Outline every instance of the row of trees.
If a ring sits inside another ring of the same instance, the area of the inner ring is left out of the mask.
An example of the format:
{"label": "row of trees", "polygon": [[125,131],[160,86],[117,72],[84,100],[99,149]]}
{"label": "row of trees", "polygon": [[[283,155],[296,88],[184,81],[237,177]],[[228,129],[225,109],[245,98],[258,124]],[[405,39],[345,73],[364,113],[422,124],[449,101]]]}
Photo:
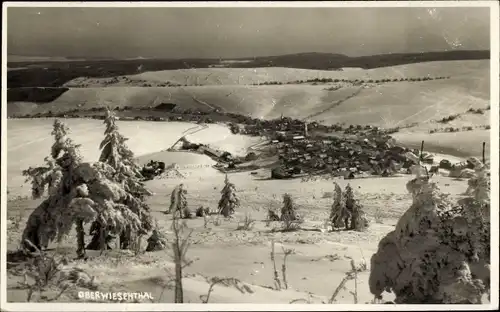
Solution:
{"label": "row of trees", "polygon": [[[222,214],[225,218],[235,213],[236,208],[240,206],[240,201],[237,195],[235,185],[229,181],[227,174],[226,174],[223,188],[221,191],[221,197],[218,204],[218,214]],[[192,213],[189,209],[186,197],[187,191],[182,183],[175,187],[170,196],[171,200],[169,209],[164,213],[169,214],[175,213],[182,218],[187,219],[192,217]],[[196,215],[202,216],[205,212],[201,207],[200,212],[196,211]]]}
{"label": "row of trees", "polygon": [[303,80],[291,81],[289,82],[271,81],[259,83],[255,83],[254,85],[274,85],[291,84],[314,83],[337,83],[341,82],[358,83],[376,83],[399,82],[408,81],[412,82],[448,79],[451,77],[446,77],[442,76],[438,77],[434,77],[424,76],[426,77],[402,78],[394,78],[372,79],[356,79],[322,78],[318,78]]}
{"label": "row of trees", "polygon": [[[363,231],[369,226],[368,221],[363,210],[363,207],[355,197],[352,187],[348,184],[343,192],[337,183],[334,183],[335,189],[334,196],[334,202],[332,206],[328,220],[332,229],[338,228],[343,228],[349,230]],[[219,201],[217,214],[222,214],[225,218],[234,213],[236,208],[240,206],[240,201],[237,195],[235,185],[229,181],[227,174],[226,175],[223,188],[221,191],[221,197]],[[187,191],[182,183],[175,187],[171,194],[171,201],[169,209],[164,213],[169,214],[176,214],[177,217],[188,219],[193,216],[188,207],[188,203],[186,197]],[[296,206],[290,194],[286,193],[283,196],[283,204],[280,216],[273,210],[268,210],[268,220],[273,221],[296,222],[300,221],[300,217],[297,212]],[[196,213],[198,217],[210,212],[200,207]]]}

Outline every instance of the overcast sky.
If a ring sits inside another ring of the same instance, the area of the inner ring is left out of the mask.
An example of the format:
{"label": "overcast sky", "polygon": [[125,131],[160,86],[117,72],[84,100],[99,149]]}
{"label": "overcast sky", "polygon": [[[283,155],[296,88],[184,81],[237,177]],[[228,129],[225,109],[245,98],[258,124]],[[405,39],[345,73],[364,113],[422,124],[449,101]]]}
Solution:
{"label": "overcast sky", "polygon": [[40,56],[145,57],[182,58],[201,57],[217,58],[246,57],[305,52],[329,52],[355,56],[388,53],[434,51],[457,49],[489,49],[489,8],[421,8],[8,8],[7,16],[8,54]]}

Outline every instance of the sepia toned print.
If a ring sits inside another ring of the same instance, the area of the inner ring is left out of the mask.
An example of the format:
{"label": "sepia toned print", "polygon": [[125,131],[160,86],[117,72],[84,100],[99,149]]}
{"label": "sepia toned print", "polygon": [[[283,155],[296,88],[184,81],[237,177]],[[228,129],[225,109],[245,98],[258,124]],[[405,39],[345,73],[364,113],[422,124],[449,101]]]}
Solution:
{"label": "sepia toned print", "polygon": [[56,310],[175,309],[204,309],[208,307],[227,309],[336,309],[341,306],[356,310],[387,303],[406,310],[411,305],[462,304],[487,310],[498,306],[498,250],[494,251],[498,222],[494,212],[498,207],[498,60],[498,42],[492,40],[492,21],[498,13],[490,1],[468,6],[444,2],[443,6],[370,5],[366,2],[300,4],[289,2],[205,4],[74,4],[61,2],[57,5],[4,5],[4,46],[2,128],[2,257],[7,271],[2,272],[2,306],[9,311],[40,309],[39,303],[53,302]]}

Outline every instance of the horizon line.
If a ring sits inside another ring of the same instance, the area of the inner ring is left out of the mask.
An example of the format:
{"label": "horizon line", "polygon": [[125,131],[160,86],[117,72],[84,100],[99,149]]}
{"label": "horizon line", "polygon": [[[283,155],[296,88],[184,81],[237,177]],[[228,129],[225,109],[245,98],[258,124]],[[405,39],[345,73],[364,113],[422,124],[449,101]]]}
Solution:
{"label": "horizon line", "polygon": [[7,53],[7,62],[15,63],[18,62],[30,62],[29,60],[9,61],[8,57],[21,57],[44,58],[66,58],[66,61],[71,61],[75,59],[74,61],[83,61],[95,59],[122,60],[138,60],[142,59],[147,60],[248,60],[260,58],[265,58],[285,56],[314,55],[312,54],[325,55],[329,55],[354,59],[387,55],[414,55],[430,53],[442,53],[465,52],[491,52],[491,49],[480,49],[476,50],[470,49],[446,49],[444,50],[435,50],[415,52],[395,52],[357,56],[351,56],[342,53],[328,52],[303,52],[269,55],[264,55],[240,57],[189,57],[185,58],[165,57],[153,56],[149,57],[137,56],[122,57],[104,56],[83,56],[41,55],[11,54]]}

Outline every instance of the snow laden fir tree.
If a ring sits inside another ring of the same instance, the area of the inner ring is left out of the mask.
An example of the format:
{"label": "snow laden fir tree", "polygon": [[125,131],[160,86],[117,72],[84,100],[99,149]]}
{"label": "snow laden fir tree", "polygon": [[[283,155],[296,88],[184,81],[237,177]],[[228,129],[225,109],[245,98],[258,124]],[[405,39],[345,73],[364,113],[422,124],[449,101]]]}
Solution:
{"label": "snow laden fir tree", "polygon": [[234,184],[229,181],[227,174],[226,174],[223,188],[221,191],[221,197],[218,204],[219,213],[223,215],[224,217],[228,217],[234,213],[236,208],[239,207],[240,203],[236,193],[236,189]]}
{"label": "snow laden fir tree", "polygon": [[413,199],[412,205],[399,220],[394,231],[390,232],[379,242],[378,251],[371,257],[371,269],[369,282],[370,290],[374,295],[381,298],[383,291],[392,292],[396,295],[396,303],[407,304],[428,304],[437,303],[468,304],[480,303],[484,294],[489,294],[490,272],[490,200],[489,169],[480,161],[474,158],[475,175],[469,183],[469,196],[454,202],[441,192],[436,184],[432,182],[428,176],[417,173],[417,177],[407,183],[407,188]]}
{"label": "snow laden fir tree", "polygon": [[344,202],[346,210],[350,212],[350,224],[345,226],[350,230],[363,231],[369,226],[368,221],[363,210],[363,208],[359,201],[355,197],[351,185],[347,184],[344,194]]}
{"label": "snow laden fir tree", "polygon": [[[101,153],[99,161],[112,167],[115,171],[113,175],[113,180],[124,188],[127,193],[127,197],[124,203],[133,213],[137,215],[141,223],[141,227],[136,232],[127,225],[120,233],[120,249],[129,249],[132,239],[137,239],[137,235],[144,235],[153,228],[153,221],[149,211],[149,207],[145,202],[145,197],[153,194],[147,190],[142,182],[143,178],[140,172],[140,168],[135,161],[133,153],[126,144],[127,139],[119,132],[119,127],[115,124],[117,119],[114,113],[108,109],[104,120],[105,128],[104,133],[105,137],[100,146]],[[111,238],[105,226],[107,215],[99,215],[96,221],[93,222],[90,233],[94,237],[87,247],[87,249],[102,250],[103,241],[108,242]],[[110,248],[107,245],[103,247]]]}
{"label": "snow laden fir tree", "polygon": [[[95,221],[99,222],[101,236],[104,228],[110,234],[120,235],[123,231],[128,230],[132,233],[137,233],[148,230],[147,219],[138,208],[138,201],[125,181],[117,182],[120,172],[111,166],[103,162],[83,162],[79,153],[79,147],[68,136],[69,130],[66,125],[58,120],[54,120],[52,135],[56,139],[51,149],[50,156],[45,159],[46,165],[40,167],[28,169],[22,172],[32,184],[32,194],[34,198],[42,198],[47,187],[48,195],[29,217],[22,235],[22,245],[26,250],[34,251],[30,243],[40,249],[44,249],[55,240],[59,241],[71,232],[74,224],[76,225],[76,237],[77,253],[79,257],[85,257],[85,238],[84,225]],[[101,247],[105,248],[105,241],[100,240]]]}
{"label": "snow laden fir tree", "polygon": [[186,197],[187,191],[184,187],[184,184],[181,183],[175,187],[171,194],[170,199],[170,204],[169,209],[164,213],[169,214],[179,214],[180,217],[186,219],[191,217],[191,213],[188,207],[187,199]]}
{"label": "snow laden fir tree", "polygon": [[340,187],[337,183],[334,183],[334,201],[332,205],[329,218],[331,225],[332,229],[345,227],[345,229],[349,229],[349,220],[351,217],[351,213],[347,209],[343,203],[342,189]]}
{"label": "snow laden fir tree", "polygon": [[298,219],[295,205],[293,200],[290,194],[286,193],[283,196],[283,205],[281,211],[281,218],[280,216],[281,221],[297,221]]}
{"label": "snow laden fir tree", "polygon": [[344,228],[347,230],[364,231],[369,225],[368,219],[366,217],[361,204],[355,197],[352,187],[348,184],[343,192],[338,184],[334,182],[334,201],[332,205],[329,218],[332,229],[339,228]]}

